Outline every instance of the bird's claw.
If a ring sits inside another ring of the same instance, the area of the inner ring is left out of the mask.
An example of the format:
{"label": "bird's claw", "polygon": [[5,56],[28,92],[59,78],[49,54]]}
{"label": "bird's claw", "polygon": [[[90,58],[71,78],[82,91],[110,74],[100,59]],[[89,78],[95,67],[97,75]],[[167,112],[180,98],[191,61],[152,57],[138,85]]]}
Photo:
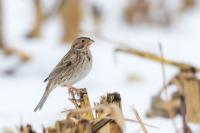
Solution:
{"label": "bird's claw", "polygon": [[70,95],[75,95],[80,94],[80,89],[79,89],[72,87],[68,89],[69,96]]}

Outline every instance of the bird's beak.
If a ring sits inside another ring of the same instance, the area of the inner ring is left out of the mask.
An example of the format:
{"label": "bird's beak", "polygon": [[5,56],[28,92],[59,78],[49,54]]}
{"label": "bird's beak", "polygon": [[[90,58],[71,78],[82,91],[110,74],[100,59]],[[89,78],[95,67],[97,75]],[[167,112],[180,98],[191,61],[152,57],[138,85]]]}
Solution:
{"label": "bird's beak", "polygon": [[89,45],[93,44],[95,41],[91,39],[89,41]]}

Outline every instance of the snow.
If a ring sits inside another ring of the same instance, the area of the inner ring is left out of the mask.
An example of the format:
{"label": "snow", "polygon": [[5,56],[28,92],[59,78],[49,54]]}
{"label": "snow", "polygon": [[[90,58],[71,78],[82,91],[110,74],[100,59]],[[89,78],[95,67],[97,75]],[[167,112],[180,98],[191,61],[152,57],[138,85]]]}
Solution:
{"label": "snow", "polygon": [[[0,111],[0,129],[7,127],[15,128],[16,125],[30,123],[39,132],[42,125],[46,126],[54,126],[55,120],[64,118],[65,114],[59,113],[65,108],[72,108],[73,106],[68,100],[67,89],[59,87],[53,91],[45,104],[43,110],[34,114],[33,110],[43,93],[46,85],[43,81],[48,75],[53,68],[69,49],[69,45],[63,45],[61,41],[61,29],[60,22],[55,17],[45,22],[42,33],[42,37],[37,39],[26,39],[25,34],[29,31],[34,21],[32,16],[33,8],[30,0],[3,0],[5,17],[4,26],[5,35],[7,44],[27,52],[32,56],[32,60],[20,68],[15,75],[7,76],[1,72],[8,68],[13,64],[19,60],[16,56],[7,57],[0,55]],[[149,119],[145,117],[145,113],[149,107],[151,98],[162,87],[162,73],[160,64],[136,57],[124,54],[117,54],[117,62],[114,61],[113,51],[116,45],[92,36],[90,37],[96,41],[91,50],[94,58],[94,62],[92,70],[86,78],[75,85],[77,87],[87,87],[91,103],[98,101],[100,96],[110,92],[119,92],[122,98],[123,110],[124,116],[128,118],[135,118],[131,108],[136,107],[144,122],[160,127],[157,129],[147,128],[150,133],[175,133],[171,120],[160,118]],[[199,36],[200,32],[200,9],[197,8],[179,17],[171,28],[151,27],[144,25],[129,27],[121,21],[122,18],[120,10],[126,4],[124,0],[116,2],[115,0],[105,1],[95,0],[103,7],[105,14],[101,31],[103,35],[111,39],[125,42],[136,48],[154,53],[159,54],[158,42],[162,42],[165,57],[171,59],[178,61],[188,62],[196,66],[200,66],[199,44],[200,40]],[[168,81],[177,71],[176,67],[166,66],[166,76]],[[126,132],[130,133],[135,131],[139,128],[139,124],[126,123]],[[126,79],[129,73],[137,75],[143,80],[128,83]],[[85,29],[91,29],[90,24],[86,19],[81,26]],[[179,115],[175,120],[180,130],[182,126]],[[199,133],[200,127],[192,125],[194,132]],[[46,8],[54,2],[45,2],[50,4]]]}

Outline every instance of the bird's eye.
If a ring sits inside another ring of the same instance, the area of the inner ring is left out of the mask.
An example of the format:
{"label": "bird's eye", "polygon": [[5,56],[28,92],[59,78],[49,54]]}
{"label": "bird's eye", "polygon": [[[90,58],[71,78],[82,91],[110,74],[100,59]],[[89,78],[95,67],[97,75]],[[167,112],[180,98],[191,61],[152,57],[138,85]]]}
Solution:
{"label": "bird's eye", "polygon": [[86,42],[84,41],[86,40],[82,40],[82,43]]}

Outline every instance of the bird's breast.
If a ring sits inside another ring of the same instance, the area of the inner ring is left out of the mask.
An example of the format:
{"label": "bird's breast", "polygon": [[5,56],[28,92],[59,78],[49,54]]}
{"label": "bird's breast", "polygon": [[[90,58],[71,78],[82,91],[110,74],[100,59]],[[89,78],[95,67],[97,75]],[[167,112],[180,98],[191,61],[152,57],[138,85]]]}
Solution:
{"label": "bird's breast", "polygon": [[71,71],[71,74],[68,74],[68,77],[66,77],[62,84],[63,86],[68,85],[72,86],[74,84],[81,80],[85,77],[87,76],[90,71],[92,67],[92,62],[93,62],[91,54],[89,52],[89,55],[85,55],[78,58],[76,59],[80,61],[77,61],[74,65],[73,63],[73,67]]}

